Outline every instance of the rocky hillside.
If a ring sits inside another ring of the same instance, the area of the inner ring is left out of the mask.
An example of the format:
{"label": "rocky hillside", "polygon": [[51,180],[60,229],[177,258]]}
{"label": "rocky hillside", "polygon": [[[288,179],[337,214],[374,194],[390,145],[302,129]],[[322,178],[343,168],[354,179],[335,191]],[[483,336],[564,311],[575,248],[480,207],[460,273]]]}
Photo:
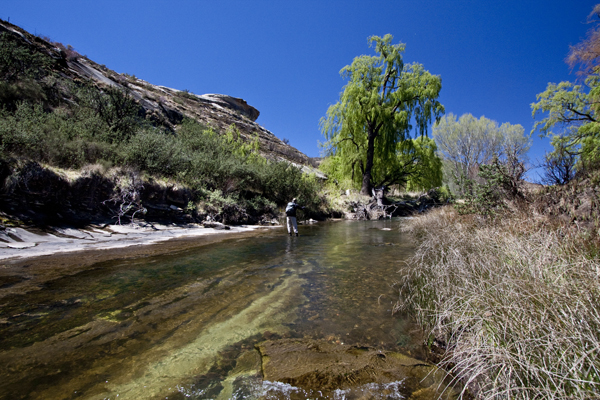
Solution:
{"label": "rocky hillside", "polygon": [[556,185],[539,188],[533,196],[532,206],[536,213],[555,217],[565,223],[577,226],[579,230],[591,232],[597,239],[600,234],[600,171],[595,170],[564,185]]}
{"label": "rocky hillside", "polygon": [[246,141],[258,140],[260,152],[267,158],[277,160],[288,160],[307,172],[314,172],[321,175],[315,168],[316,164],[311,158],[279,139],[271,132],[255,122],[260,112],[242,99],[220,94],[210,94],[198,95],[188,92],[152,84],[128,74],[120,74],[81,55],[71,48],[42,37],[35,36],[20,28],[0,19],[0,33],[6,32],[23,41],[27,46],[53,58],[57,63],[53,66],[61,76],[76,81],[92,81],[98,88],[109,87],[120,88],[130,94],[142,108],[145,118],[155,123],[175,130],[184,117],[191,118],[213,128],[218,132],[225,132],[230,126],[234,126],[239,130],[241,138]]}
{"label": "rocky hillside", "polygon": [[[43,37],[35,36],[0,19],[0,226],[21,223],[43,226],[100,224],[138,220],[172,222],[272,223],[291,198],[298,197],[306,207],[306,216],[317,217],[327,211],[319,191],[324,175],[315,168],[318,162],[285,143],[256,122],[260,112],[242,99],[218,94],[198,95],[148,83],[128,74],[119,74],[77,53],[73,48]],[[302,173],[314,172],[316,176]]]}

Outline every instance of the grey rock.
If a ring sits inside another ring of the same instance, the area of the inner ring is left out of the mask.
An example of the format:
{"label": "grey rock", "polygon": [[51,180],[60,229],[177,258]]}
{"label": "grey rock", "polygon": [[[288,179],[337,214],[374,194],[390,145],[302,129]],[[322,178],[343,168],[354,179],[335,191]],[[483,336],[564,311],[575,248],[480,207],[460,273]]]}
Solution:
{"label": "grey rock", "polygon": [[219,106],[227,108],[240,113],[248,118],[254,122],[259,117],[260,113],[257,109],[247,104],[247,102],[241,98],[237,98],[226,95],[218,94],[206,94],[197,96],[199,99],[211,102]]}
{"label": "grey rock", "polygon": [[212,228],[218,230],[230,230],[230,227],[221,223],[212,221],[206,221],[202,224],[204,228]]}

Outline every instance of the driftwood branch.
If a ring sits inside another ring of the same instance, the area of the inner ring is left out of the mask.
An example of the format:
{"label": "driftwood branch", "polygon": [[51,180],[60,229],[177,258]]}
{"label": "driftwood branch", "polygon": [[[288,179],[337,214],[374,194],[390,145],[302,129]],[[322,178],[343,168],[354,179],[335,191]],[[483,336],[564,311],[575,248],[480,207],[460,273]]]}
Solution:
{"label": "driftwood branch", "polygon": [[122,223],[121,219],[131,212],[130,221],[132,224],[137,213],[145,214],[148,211],[142,206],[140,193],[143,187],[141,180],[137,173],[130,171],[124,175],[120,175],[115,178],[115,187],[112,196],[108,199],[102,202],[102,204],[112,203],[116,206],[118,206],[115,216],[119,225],[123,224]]}

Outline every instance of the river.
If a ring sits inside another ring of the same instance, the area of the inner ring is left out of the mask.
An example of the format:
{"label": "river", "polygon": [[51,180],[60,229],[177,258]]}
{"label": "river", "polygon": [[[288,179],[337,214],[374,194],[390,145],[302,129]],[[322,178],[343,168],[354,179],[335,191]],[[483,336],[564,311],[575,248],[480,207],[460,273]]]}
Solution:
{"label": "river", "polygon": [[13,286],[9,278],[0,289],[0,399],[113,399],[302,398],[297,388],[263,380],[251,368],[244,370],[243,365],[254,362],[255,345],[266,340],[289,338],[322,339],[332,343],[357,344],[401,352],[418,358],[422,356],[420,331],[408,319],[391,313],[398,294],[398,272],[413,249],[399,230],[400,220],[379,221],[343,221],[300,226],[300,237],[289,237],[280,229],[267,230],[260,233],[158,255],[98,262],[71,275],[65,274],[41,283],[24,293],[1,293]]}

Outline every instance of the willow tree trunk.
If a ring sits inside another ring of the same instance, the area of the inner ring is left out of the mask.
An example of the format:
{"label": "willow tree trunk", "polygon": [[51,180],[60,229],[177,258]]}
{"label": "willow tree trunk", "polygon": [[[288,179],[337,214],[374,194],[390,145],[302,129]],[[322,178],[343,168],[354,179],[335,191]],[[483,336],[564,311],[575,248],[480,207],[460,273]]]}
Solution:
{"label": "willow tree trunk", "polygon": [[371,177],[374,159],[374,145],[376,134],[371,127],[369,127],[368,138],[367,150],[366,157],[366,163],[363,175],[362,187],[360,192],[362,195],[371,196],[371,191],[372,187],[371,182]]}

